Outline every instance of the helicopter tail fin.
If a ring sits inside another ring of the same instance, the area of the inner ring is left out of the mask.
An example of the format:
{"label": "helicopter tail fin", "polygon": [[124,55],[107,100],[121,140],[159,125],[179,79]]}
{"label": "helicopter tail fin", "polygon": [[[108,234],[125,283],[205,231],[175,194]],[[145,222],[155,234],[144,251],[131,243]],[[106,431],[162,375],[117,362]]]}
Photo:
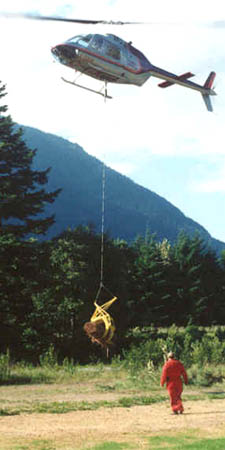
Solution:
{"label": "helicopter tail fin", "polygon": [[202,94],[203,99],[205,103],[206,107],[208,111],[213,112],[213,109],[211,101],[209,94]]}
{"label": "helicopter tail fin", "polygon": [[216,73],[215,72],[211,72],[208,77],[204,85],[204,88],[209,89],[211,89],[216,76]]}
{"label": "helicopter tail fin", "polygon": [[216,95],[215,91],[212,88],[212,87],[216,74],[215,72],[211,72],[208,77],[203,87],[204,87],[205,91],[202,94],[203,99],[205,103],[207,110],[211,112],[213,111],[212,103],[211,102],[210,95]]}

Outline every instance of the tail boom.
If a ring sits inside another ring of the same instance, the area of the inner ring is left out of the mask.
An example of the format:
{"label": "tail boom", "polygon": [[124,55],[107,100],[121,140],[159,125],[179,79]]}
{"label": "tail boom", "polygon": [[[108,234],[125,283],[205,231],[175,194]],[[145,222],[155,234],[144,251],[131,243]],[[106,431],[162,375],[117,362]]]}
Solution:
{"label": "tail boom", "polygon": [[216,92],[212,88],[213,83],[215,79],[216,74],[215,72],[211,72],[203,86],[188,80],[188,78],[194,76],[190,71],[182,75],[176,75],[163,70],[156,67],[155,66],[151,72],[151,75],[161,79],[166,80],[158,85],[159,87],[164,88],[177,84],[200,92],[202,96],[208,111],[213,111],[211,100],[210,96],[216,95]]}

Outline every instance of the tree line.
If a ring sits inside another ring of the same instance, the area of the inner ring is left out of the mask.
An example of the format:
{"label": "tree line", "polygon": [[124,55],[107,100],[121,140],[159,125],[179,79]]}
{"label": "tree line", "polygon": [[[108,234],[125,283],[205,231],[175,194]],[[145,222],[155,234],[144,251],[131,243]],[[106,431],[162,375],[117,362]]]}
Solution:
{"label": "tree line", "polygon": [[[44,217],[45,204],[54,202],[61,189],[47,193],[44,188],[48,178],[49,169],[39,171],[31,169],[35,151],[28,148],[23,139],[22,131],[15,128],[11,116],[7,115],[7,106],[0,107],[0,299],[0,352],[5,352],[8,348],[15,359],[36,362],[52,345],[61,361],[66,357],[85,363],[94,357],[101,357],[101,350],[89,342],[83,331],[83,325],[92,315],[94,308],[93,304],[100,285],[100,261],[101,237],[91,225],[67,230],[47,242],[38,240],[54,222],[54,217]],[[206,246],[201,238],[197,235],[191,237],[181,232],[173,246],[166,240],[157,243],[154,235],[149,232],[145,237],[139,237],[130,245],[120,240],[112,240],[108,235],[104,235],[104,285],[108,289],[102,289],[99,303],[109,300],[111,295],[116,295],[118,299],[110,310],[117,326],[117,337],[114,349],[114,353],[120,353],[133,343],[127,337],[128,330],[149,326],[159,327],[196,325],[209,326],[215,324],[224,324],[225,316],[224,302],[225,282],[225,251],[218,257],[214,251]],[[6,95],[5,86],[0,83],[0,100]]]}

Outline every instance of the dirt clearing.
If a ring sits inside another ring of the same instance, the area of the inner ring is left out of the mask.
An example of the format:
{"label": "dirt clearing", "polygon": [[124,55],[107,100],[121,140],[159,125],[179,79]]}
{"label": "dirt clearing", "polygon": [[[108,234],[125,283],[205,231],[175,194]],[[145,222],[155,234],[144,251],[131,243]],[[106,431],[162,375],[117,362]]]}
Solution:
{"label": "dirt clearing", "polygon": [[134,444],[137,449],[147,448],[147,437],[159,433],[165,435],[172,432],[186,432],[194,430],[201,436],[216,437],[225,436],[225,401],[220,399],[214,400],[185,401],[185,414],[177,416],[172,415],[168,401],[147,406],[135,406],[128,408],[101,408],[95,411],[79,411],[62,414],[24,414],[13,416],[0,416],[0,449],[11,449],[62,449],[66,450],[90,448],[99,443],[112,441]]}

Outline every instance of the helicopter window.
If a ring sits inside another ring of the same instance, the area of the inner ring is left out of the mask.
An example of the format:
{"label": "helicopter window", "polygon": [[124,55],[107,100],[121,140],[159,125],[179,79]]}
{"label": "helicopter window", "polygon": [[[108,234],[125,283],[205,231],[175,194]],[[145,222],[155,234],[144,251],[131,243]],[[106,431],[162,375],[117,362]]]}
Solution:
{"label": "helicopter window", "polygon": [[87,47],[92,37],[92,35],[87,35],[80,37],[80,39],[78,41],[79,44],[84,46]]}
{"label": "helicopter window", "polygon": [[79,38],[80,40],[81,38],[80,34],[79,36],[75,36],[69,39],[68,38],[68,42],[73,42],[74,43],[78,42]]}
{"label": "helicopter window", "polygon": [[81,35],[75,36],[68,40],[68,42],[77,43],[86,47],[87,47],[92,37],[92,35],[90,34],[88,35]]}
{"label": "helicopter window", "polygon": [[120,60],[120,49],[116,46],[108,42],[106,42],[106,55],[110,57],[111,58],[118,60]]}
{"label": "helicopter window", "polygon": [[92,47],[97,50],[101,50],[103,46],[103,38],[101,36],[95,35],[97,36],[94,36],[92,43]]}

